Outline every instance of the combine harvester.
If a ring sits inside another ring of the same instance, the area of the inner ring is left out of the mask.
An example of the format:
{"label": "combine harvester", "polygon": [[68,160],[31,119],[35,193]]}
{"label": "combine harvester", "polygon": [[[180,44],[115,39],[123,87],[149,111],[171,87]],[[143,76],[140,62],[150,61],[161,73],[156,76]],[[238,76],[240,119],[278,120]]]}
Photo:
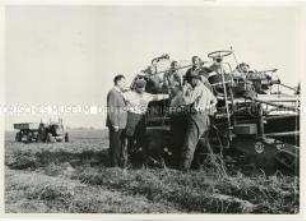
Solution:
{"label": "combine harvester", "polygon": [[[281,83],[275,73],[277,69],[261,71],[249,71],[247,79],[243,79],[235,74],[235,70],[230,63],[225,60],[231,56],[236,63],[234,67],[239,67],[239,63],[233,50],[227,50],[215,51],[208,54],[208,58],[212,59],[214,65],[205,67],[208,81],[211,85],[214,92],[218,99],[217,112],[214,117],[213,123],[210,130],[209,143],[214,153],[222,153],[223,159],[229,156],[237,161],[254,166],[265,171],[286,170],[297,172],[299,171],[299,120],[300,112],[299,89],[290,87]],[[155,156],[155,160],[172,157],[171,149],[175,151],[175,147],[170,147],[169,138],[170,134],[169,125],[171,115],[169,112],[169,101],[161,101],[149,103],[150,111],[146,118],[147,128],[147,144],[149,150],[160,149],[165,150],[159,152],[159,158]],[[181,65],[178,69],[186,71],[191,65]],[[166,73],[168,70],[156,71],[157,75]],[[211,67],[218,65],[218,71],[211,70]],[[170,60],[169,56],[163,56],[159,58]],[[243,161],[234,158],[241,159],[242,155]],[[289,93],[284,93],[284,91],[289,91]]]}
{"label": "combine harvester", "polygon": [[[224,58],[231,55],[237,60],[233,50],[227,51],[216,51],[208,54],[208,57],[220,60],[221,76],[220,80],[214,81],[208,78],[215,91],[220,89],[219,85],[221,84],[221,93],[217,93],[219,102],[212,133],[218,136],[210,136],[219,139],[219,144],[223,147],[227,147],[226,153],[230,153],[236,150],[243,153],[245,157],[245,162],[251,162],[258,167],[265,170],[284,169],[288,169],[298,173],[299,169],[299,123],[300,109],[299,92],[297,88],[296,89],[283,84],[281,82],[275,74],[277,69],[261,71],[256,71],[250,74],[247,81],[242,81],[233,74],[234,72],[229,63],[224,62]],[[254,87],[254,94],[245,96],[241,95],[241,87],[246,90],[248,82]],[[224,72],[225,66],[229,67],[230,73]],[[288,90],[292,93],[283,93]],[[276,90],[272,90],[273,86]]]}

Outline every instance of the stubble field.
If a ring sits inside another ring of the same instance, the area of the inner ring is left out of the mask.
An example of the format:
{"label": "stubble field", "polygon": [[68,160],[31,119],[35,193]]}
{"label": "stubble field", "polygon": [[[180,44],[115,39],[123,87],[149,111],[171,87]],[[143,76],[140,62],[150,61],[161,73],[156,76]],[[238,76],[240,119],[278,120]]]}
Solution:
{"label": "stubble field", "polygon": [[168,168],[131,168],[125,169],[109,167],[109,161],[107,153],[108,144],[107,131],[93,130],[70,130],[71,143],[64,143],[44,144],[40,143],[26,144],[14,142],[14,132],[6,132],[5,151],[5,213],[297,213],[299,209],[299,183],[298,177],[276,173],[268,176],[263,171],[252,175],[246,175],[242,172],[231,171],[230,175],[225,175],[216,170],[203,167],[200,169],[189,172],[183,172]]}

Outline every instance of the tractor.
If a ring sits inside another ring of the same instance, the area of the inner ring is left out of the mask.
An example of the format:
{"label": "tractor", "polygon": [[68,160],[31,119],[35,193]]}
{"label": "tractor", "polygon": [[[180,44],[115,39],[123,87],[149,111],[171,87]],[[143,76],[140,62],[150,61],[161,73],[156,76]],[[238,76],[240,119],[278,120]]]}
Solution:
{"label": "tractor", "polygon": [[26,142],[24,143],[39,142],[49,143],[60,142],[69,142],[69,136],[68,132],[65,131],[64,126],[61,119],[57,122],[50,122],[47,124],[42,122],[38,123],[18,123],[14,124],[14,129],[19,130],[16,134],[15,137],[15,141],[18,142]]}

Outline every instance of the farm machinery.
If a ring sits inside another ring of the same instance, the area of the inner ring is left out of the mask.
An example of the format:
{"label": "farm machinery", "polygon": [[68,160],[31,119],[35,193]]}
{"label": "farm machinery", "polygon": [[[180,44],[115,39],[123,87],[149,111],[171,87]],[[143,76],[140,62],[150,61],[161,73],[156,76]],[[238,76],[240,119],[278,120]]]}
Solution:
{"label": "farm machinery", "polygon": [[69,142],[69,134],[65,130],[62,120],[61,119],[57,122],[50,122],[47,124],[42,122],[38,123],[18,123],[14,124],[14,129],[18,130],[18,131],[15,136],[15,141],[28,143],[35,142],[53,143],[56,142]]}
{"label": "farm machinery", "polygon": [[[241,76],[235,75],[229,63],[224,62],[225,57],[232,55],[236,61],[234,50],[227,50],[223,51],[217,51],[209,53],[208,56],[217,62],[220,68],[217,74],[219,78],[209,76],[208,79],[213,87],[218,99],[218,110],[214,118],[214,125],[212,125],[212,135],[209,142],[214,143],[219,138],[218,145],[226,148],[226,153],[230,154],[235,151],[243,154],[244,158],[244,162],[252,163],[253,165],[265,170],[284,169],[288,169],[297,172],[299,164],[299,109],[300,105],[299,100],[298,90],[281,83],[280,79],[275,75],[276,69],[261,71],[255,71],[245,70],[246,79],[241,79]],[[225,64],[229,67],[229,73],[225,72]],[[276,86],[276,90],[272,91],[273,86]],[[289,93],[284,93],[285,90],[289,90]],[[243,69],[238,71],[243,73]],[[242,67],[237,66],[238,69]]]}
{"label": "farm machinery", "polygon": [[[300,114],[299,89],[291,87],[282,83],[275,73],[277,69],[258,71],[248,69],[248,65],[240,65],[233,50],[227,50],[215,51],[208,54],[208,58],[212,60],[211,65],[207,66],[203,66],[204,73],[203,74],[210,84],[214,93],[218,100],[217,111],[211,118],[211,126],[208,137],[203,137],[204,142],[199,142],[200,149],[207,145],[207,138],[209,147],[215,154],[220,153],[223,160],[230,159],[230,161],[238,162],[239,166],[247,165],[267,171],[286,170],[298,172],[299,168],[299,118]],[[171,147],[170,139],[171,133],[171,115],[169,101],[161,101],[159,102],[151,102],[149,106],[150,113],[147,114],[146,122],[147,126],[147,143],[149,152],[157,149],[162,150],[153,156],[154,160],[165,159],[173,156],[175,151],[178,151],[177,147]],[[228,57],[232,57],[236,63],[235,70],[230,63],[226,61]],[[168,70],[155,71],[155,75],[167,73]],[[181,70],[191,67],[193,65],[187,65],[177,68]],[[168,60],[169,56],[163,56]],[[201,155],[201,151],[196,154]],[[207,152],[202,155],[207,156]]]}

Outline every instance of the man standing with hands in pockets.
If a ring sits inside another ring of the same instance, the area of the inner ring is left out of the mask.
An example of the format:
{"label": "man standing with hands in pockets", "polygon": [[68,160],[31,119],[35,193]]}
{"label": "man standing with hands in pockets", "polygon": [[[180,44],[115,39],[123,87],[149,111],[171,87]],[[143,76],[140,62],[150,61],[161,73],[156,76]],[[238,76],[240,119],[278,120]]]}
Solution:
{"label": "man standing with hands in pockets", "polygon": [[125,88],[126,81],[124,75],[116,75],[114,78],[114,87],[108,92],[107,99],[107,116],[106,125],[109,130],[109,155],[111,163],[111,166],[115,167],[119,166],[124,168],[124,153],[125,145],[124,140],[125,142],[124,136],[127,119],[126,104],[124,97],[123,92]]}

